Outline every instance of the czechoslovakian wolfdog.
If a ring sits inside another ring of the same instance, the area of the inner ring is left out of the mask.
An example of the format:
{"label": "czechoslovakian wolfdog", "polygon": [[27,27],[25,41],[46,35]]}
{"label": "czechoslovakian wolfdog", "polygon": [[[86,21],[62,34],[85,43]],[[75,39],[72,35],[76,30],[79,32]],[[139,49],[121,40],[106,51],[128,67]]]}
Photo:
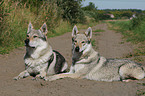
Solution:
{"label": "czechoslovakian wolfdog", "polygon": [[100,56],[98,52],[97,52],[93,49],[90,40],[91,42],[92,34],[92,28],[91,30],[90,26],[84,34],[79,34],[76,26],[75,25],[72,31],[72,64],[69,73],[67,73],[59,74],[43,78],[46,80],[52,81],[58,79],[67,77],[74,78],[83,78],[91,80],[102,81],[109,81],[107,82],[116,81],[128,81],[131,79],[143,79],[145,76],[145,69],[142,65],[129,60],[113,59],[107,59],[104,57]]}
{"label": "czechoslovakian wolfdog", "polygon": [[19,76],[14,77],[15,81],[16,80],[30,76],[41,78],[47,77],[45,76],[47,75],[51,75],[61,73],[65,71],[67,67],[67,64],[64,57],[58,52],[54,50],[52,50],[52,48],[49,44],[47,40],[47,35],[46,37],[47,31],[47,26],[45,22],[40,29],[41,30],[37,30],[33,29],[33,27],[31,23],[29,23],[28,28],[27,35],[27,39],[25,40],[26,52],[25,57],[24,55],[25,66],[25,70],[18,75]]}

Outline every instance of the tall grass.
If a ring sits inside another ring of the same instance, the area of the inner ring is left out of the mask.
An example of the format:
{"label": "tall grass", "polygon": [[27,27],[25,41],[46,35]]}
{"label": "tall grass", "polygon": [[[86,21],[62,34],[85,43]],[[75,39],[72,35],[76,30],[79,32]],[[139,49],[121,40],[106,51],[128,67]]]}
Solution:
{"label": "tall grass", "polygon": [[24,44],[23,42],[26,37],[27,27],[29,22],[31,21],[35,29],[39,29],[45,21],[49,29],[48,30],[49,32],[48,37],[50,37],[63,34],[63,33],[67,32],[71,29],[71,25],[67,22],[62,20],[60,14],[61,14],[61,10],[58,8],[54,2],[51,2],[51,0],[47,2],[43,2],[43,4],[37,10],[34,8],[29,6],[29,3],[28,5],[26,1],[24,5],[22,2],[18,2],[19,0],[16,2],[15,2],[12,0],[2,0],[2,2],[0,2],[1,8],[0,19],[1,17],[0,24],[1,22],[0,29],[0,54],[10,53],[9,52],[9,51],[15,48],[22,46],[24,46]]}

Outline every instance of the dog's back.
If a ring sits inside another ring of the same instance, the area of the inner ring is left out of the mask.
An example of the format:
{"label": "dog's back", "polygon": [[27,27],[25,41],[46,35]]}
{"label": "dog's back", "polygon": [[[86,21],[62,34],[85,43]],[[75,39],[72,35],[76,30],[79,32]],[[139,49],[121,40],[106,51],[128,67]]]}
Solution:
{"label": "dog's back", "polygon": [[116,81],[128,79],[140,79],[144,78],[145,74],[142,66],[141,65],[129,60],[112,59],[111,59],[106,59],[106,61],[103,61],[105,62],[101,64],[99,68],[96,68],[99,66],[99,62],[98,65],[97,63],[95,67],[90,70],[90,71],[86,76],[87,79],[95,80],[100,81]]}

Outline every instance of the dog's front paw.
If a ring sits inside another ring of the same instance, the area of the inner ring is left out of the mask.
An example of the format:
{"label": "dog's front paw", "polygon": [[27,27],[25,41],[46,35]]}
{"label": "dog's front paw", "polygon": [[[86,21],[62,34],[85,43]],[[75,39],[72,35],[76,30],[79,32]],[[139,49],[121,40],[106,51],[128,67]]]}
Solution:
{"label": "dog's front paw", "polygon": [[43,80],[48,81],[50,79],[48,77],[44,77]]}
{"label": "dog's front paw", "polygon": [[21,77],[17,76],[12,79],[14,80],[19,80],[20,78]]}
{"label": "dog's front paw", "polygon": [[36,76],[36,78],[38,78],[43,79],[45,76],[39,74],[39,75]]}
{"label": "dog's front paw", "polygon": [[40,73],[41,74],[36,75],[36,79],[37,78],[43,79],[46,75],[46,72],[44,71]]}

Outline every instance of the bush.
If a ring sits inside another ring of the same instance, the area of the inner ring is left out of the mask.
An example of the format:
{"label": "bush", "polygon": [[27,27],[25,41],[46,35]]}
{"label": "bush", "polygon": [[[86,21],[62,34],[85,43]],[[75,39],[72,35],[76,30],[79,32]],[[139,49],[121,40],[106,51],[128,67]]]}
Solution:
{"label": "bush", "polygon": [[137,17],[132,19],[130,23],[131,27],[130,25],[130,30],[136,29],[138,27],[145,21],[145,16],[141,15],[137,16]]}

